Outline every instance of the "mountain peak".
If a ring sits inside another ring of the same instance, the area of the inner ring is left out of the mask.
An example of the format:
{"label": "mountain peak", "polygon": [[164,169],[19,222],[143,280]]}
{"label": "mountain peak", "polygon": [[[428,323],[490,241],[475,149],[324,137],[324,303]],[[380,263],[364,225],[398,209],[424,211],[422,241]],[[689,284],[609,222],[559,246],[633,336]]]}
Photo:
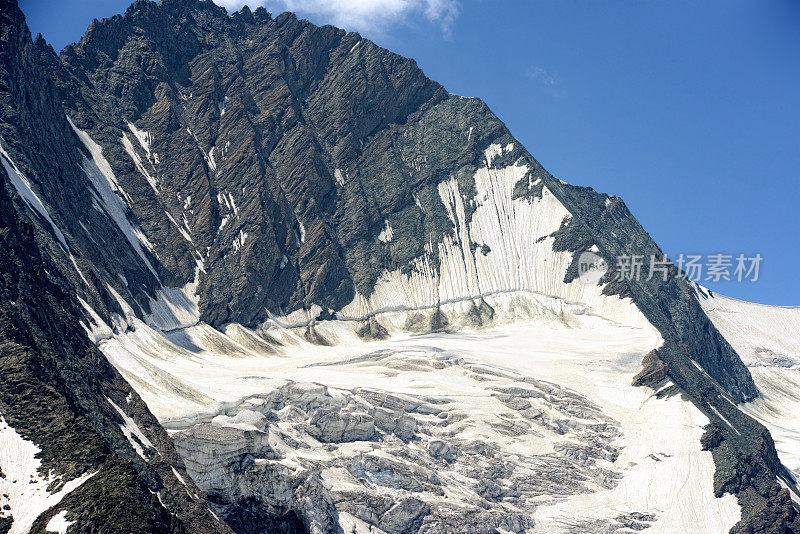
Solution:
{"label": "mountain peak", "polygon": [[[208,1],[166,0],[159,4],[138,0],[122,15],[93,22],[83,38],[59,55],[21,53],[6,39],[0,52],[9,68],[0,84],[0,124],[4,217],[25,231],[31,252],[0,265],[9,278],[19,268],[34,294],[39,277],[43,297],[20,311],[21,294],[4,293],[0,309],[24,329],[0,331],[12,341],[30,347],[32,365],[22,377],[55,388],[67,400],[56,416],[84,419],[101,444],[81,451],[115,457],[69,468],[76,481],[96,468],[103,483],[139,488],[130,506],[154,512],[150,531],[199,532],[295,529],[315,531],[454,532],[491,528],[521,532],[576,517],[579,530],[678,525],[687,530],[749,529],[798,521],[777,478],[785,474],[766,429],[737,406],[760,395],[756,382],[734,349],[712,323],[697,289],[672,266],[668,278],[623,279],[612,271],[588,282],[580,276],[580,257],[589,252],[611,265],[622,255],[656,256],[662,252],[621,200],[550,176],[481,100],[451,95],[412,61],[334,26],[316,26],[287,12],[273,17],[262,8],[232,13]],[[52,451],[52,435],[13,406],[16,394],[0,385],[0,403],[6,421],[26,440]],[[112,501],[79,493],[85,500],[64,500],[81,521],[95,526],[114,514]],[[626,499],[636,481],[650,476],[648,486],[666,485],[658,500]],[[580,499],[607,499],[615,516],[594,517]],[[643,362],[659,371],[633,387]]]}

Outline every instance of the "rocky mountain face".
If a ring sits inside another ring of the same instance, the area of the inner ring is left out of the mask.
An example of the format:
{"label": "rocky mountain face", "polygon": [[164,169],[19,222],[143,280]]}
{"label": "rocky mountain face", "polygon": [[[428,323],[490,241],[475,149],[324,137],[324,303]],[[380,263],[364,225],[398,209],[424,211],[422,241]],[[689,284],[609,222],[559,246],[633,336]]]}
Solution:
{"label": "rocky mountain face", "polygon": [[[34,151],[31,167],[67,188],[58,161],[48,160],[49,152],[34,152],[49,141],[66,155],[74,144],[68,131],[59,129],[62,110],[47,72],[47,61],[56,59],[41,40],[33,43],[17,6],[6,1],[1,5],[0,87],[4,180],[5,187],[0,190],[0,237],[3,251],[0,268],[0,405],[2,458],[0,532],[44,532],[53,517],[63,513],[79,519],[85,532],[228,532],[228,528],[214,520],[204,498],[191,482],[169,438],[141,400],[88,338],[79,324],[84,312],[69,279],[60,274],[71,250],[26,177],[6,151],[21,142]],[[178,477],[184,477],[188,490],[198,497],[190,497]],[[38,128],[53,135],[31,135]]]}
{"label": "rocky mountain face", "polygon": [[[672,268],[667,279],[618,280],[609,275],[590,287],[576,279],[579,253],[592,250],[613,266],[618,255],[662,253],[620,199],[564,183],[547,173],[479,99],[457,97],[426,77],[416,64],[346,31],[247,8],[231,15],[211,2],[194,0],[137,1],[121,16],[94,22],[81,40],[57,54],[40,36],[33,40],[14,0],[0,0],[0,177],[0,232],[4,253],[0,261],[0,401],[2,453],[35,450],[24,473],[40,486],[0,475],[5,511],[0,511],[0,532],[42,531],[58,518],[83,532],[325,532],[345,529],[388,532],[527,531],[536,528],[536,510],[554,488],[533,481],[557,480],[559,498],[618,487],[626,472],[616,463],[627,422],[607,415],[595,400],[522,371],[514,375],[437,347],[420,349],[423,358],[390,345],[337,364],[358,376],[379,368],[384,375],[434,370],[466,377],[461,387],[498,401],[495,440],[467,439],[451,426],[483,417],[449,392],[391,395],[376,385],[343,386],[335,374],[294,375],[296,368],[268,367],[294,354],[406,335],[487,329],[530,319],[588,329],[594,316],[645,334],[635,344],[637,385],[692,407],[703,422],[702,448],[713,456],[713,499],[735,496],[740,512],[728,527],[738,532],[786,532],[800,529],[790,495],[796,488],[765,427],[736,406],[759,398],[759,389],[739,356],[707,317],[697,288]],[[573,525],[576,531],[645,527],[658,518],[648,510],[628,510],[611,519],[592,518]],[[525,452],[498,444],[510,436],[529,436]],[[541,436],[559,436],[538,456],[529,450]],[[469,497],[455,505],[443,498],[455,489]],[[308,360],[308,369],[327,369],[331,361]],[[35,512],[24,496],[36,494]],[[499,464],[519,466],[500,473]]]}

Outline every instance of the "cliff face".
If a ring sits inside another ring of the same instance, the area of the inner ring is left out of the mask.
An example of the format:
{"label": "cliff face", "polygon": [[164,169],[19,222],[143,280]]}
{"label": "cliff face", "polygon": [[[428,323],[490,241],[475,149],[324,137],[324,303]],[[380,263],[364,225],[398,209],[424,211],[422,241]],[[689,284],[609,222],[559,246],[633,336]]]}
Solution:
{"label": "cliff face", "polygon": [[[337,310],[353,299],[355,282],[366,290],[380,268],[367,258],[382,254],[373,244],[386,216],[411,202],[411,193],[426,177],[411,179],[402,155],[392,148],[400,136],[398,127],[447,96],[441,87],[426,78],[413,61],[388,53],[355,35],[331,27],[317,28],[288,14],[272,19],[263,9],[227,16],[223,9],[210,3],[165,2],[162,6],[139,1],[122,17],[94,24],[81,42],[66,49],[61,57],[72,94],[79,94],[68,110],[75,124],[102,145],[122,189],[133,199],[129,206],[160,260],[159,273],[165,284],[179,286],[193,280],[198,259],[206,270],[198,288],[203,320],[215,325],[231,322],[254,325],[267,318],[267,312],[279,313],[314,304]],[[393,261],[402,263],[420,252],[418,246]],[[377,175],[370,172],[376,164],[383,169]]]}
{"label": "cliff face", "polygon": [[[519,144],[480,100],[452,96],[424,76],[413,61],[394,55],[355,35],[330,27],[318,28],[287,13],[274,19],[262,9],[228,15],[212,3],[168,1],[160,5],[137,1],[124,16],[94,23],[80,42],[65,49],[59,62],[44,51],[38,63],[55,73],[53,94],[64,102],[63,117],[45,118],[46,124],[29,125],[26,137],[39,140],[32,165],[72,160],[41,175],[63,175],[59,184],[40,183],[56,218],[90,273],[115,289],[140,313],[154,314],[150,307],[161,287],[181,287],[196,280],[199,318],[215,327],[233,322],[255,327],[271,314],[282,315],[315,305],[331,312],[347,309],[350,315],[363,316],[399,303],[375,298],[361,307],[352,305],[371,298],[382,272],[407,271],[418,258],[428,258],[435,271],[441,258],[438,243],[458,231],[440,195],[439,184],[455,177],[458,194],[467,196],[463,221],[470,224],[475,207],[474,171],[486,165],[485,149],[494,144],[512,149],[492,157],[491,168],[524,161],[528,168],[515,185],[514,196],[534,198],[545,184],[569,213],[567,248],[579,252],[594,244],[610,259],[633,250],[646,254],[660,251],[619,200],[556,181]],[[704,317],[686,284],[672,283],[666,289],[652,281],[641,285],[635,300],[645,313],[659,314],[663,328],[671,327],[709,373],[739,400],[754,398],[756,392],[745,368]],[[521,285],[517,280],[504,285],[475,283],[430,299],[462,298]],[[475,257],[501,256],[474,240],[469,244]],[[102,313],[108,296],[93,304]]]}
{"label": "cliff face", "polygon": [[[70,279],[60,273],[66,269],[79,269],[70,260],[73,247],[59,228],[66,219],[51,219],[44,202],[56,204],[55,198],[86,195],[69,164],[75,144],[49,71],[59,60],[41,40],[32,42],[21,14],[14,3],[0,3],[0,135],[3,184],[0,193],[0,423],[0,457],[3,473],[0,477],[0,532],[43,532],[51,521],[79,522],[86,532],[229,532],[210,514],[204,497],[192,484],[168,436],[135,393],[88,338],[80,324],[85,314]],[[21,171],[8,151],[24,146],[31,175]],[[182,475],[198,498],[190,497],[178,477]],[[29,176],[47,180],[51,190],[36,184]],[[38,195],[45,192],[52,196],[43,201]]]}
{"label": "cliff face", "polygon": [[[774,477],[784,474],[768,432],[729,401],[750,401],[759,394],[747,368],[702,311],[695,287],[671,273],[668,282],[603,280],[594,288],[575,281],[578,254],[591,249],[614,265],[618,255],[661,253],[620,199],[563,183],[546,172],[480,100],[452,95],[425,76],[413,61],[386,51],[353,33],[247,8],[230,16],[214,3],[191,0],[136,1],[123,15],[93,23],[82,40],[57,54],[39,37],[33,42],[15,2],[1,1],[0,141],[3,167],[2,238],[9,253],[2,260],[0,413],[11,428],[41,449],[42,463],[71,481],[95,473],[61,501],[86,531],[99,531],[103,520],[120,517],[117,531],[228,532],[188,476],[166,433],[126,380],[141,393],[174,389],[181,377],[158,374],[141,354],[122,360],[104,348],[121,375],[90,341],[108,346],[145,328],[191,352],[181,333],[208,325],[226,333],[259,329],[270,322],[301,330],[306,341],[328,344],[321,323],[357,324],[360,337],[381,338],[400,330],[431,331],[466,324],[480,327],[503,315],[495,296],[522,293],[556,299],[559,313],[574,302],[602,307],[623,323],[640,314],[664,340],[657,353],[675,387],[711,420],[705,443],[716,459],[716,492],[736,494],[743,513],[737,528],[780,532],[798,518]],[[310,520],[288,496],[276,502],[243,490],[205,486],[235,531],[251,532],[253,522],[287,530],[306,528]],[[198,441],[201,429],[181,438],[182,455],[198,470]],[[277,350],[278,341],[261,332],[247,340],[261,352]],[[54,507],[37,521],[41,523],[61,510]]]}

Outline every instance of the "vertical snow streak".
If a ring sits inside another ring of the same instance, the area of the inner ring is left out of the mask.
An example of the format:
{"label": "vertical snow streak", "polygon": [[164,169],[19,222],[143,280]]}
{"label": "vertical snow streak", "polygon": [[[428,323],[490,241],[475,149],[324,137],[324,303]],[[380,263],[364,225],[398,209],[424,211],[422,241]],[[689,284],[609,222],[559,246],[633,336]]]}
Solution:
{"label": "vertical snow streak", "polygon": [[123,419],[124,423],[119,425],[120,429],[126,437],[138,455],[145,460],[147,460],[143,447],[147,447],[155,449],[155,447],[152,443],[141,430],[134,420],[129,416],[116,404],[110,398],[106,397],[106,399],[119,415]]}
{"label": "vertical snow streak", "polygon": [[12,184],[15,188],[20,196],[32,210],[39,214],[44,219],[49,223],[55,235],[66,251],[70,251],[63,234],[53,221],[44,205],[32,188],[30,183],[17,167],[0,143],[0,158]]}
{"label": "vertical snow streak", "polygon": [[158,275],[146,255],[142,247],[146,248],[155,255],[154,248],[141,229],[130,221],[127,214],[128,206],[125,202],[132,203],[131,199],[120,186],[108,162],[103,155],[102,147],[93,141],[87,133],[77,128],[68,116],[67,118],[70,124],[77,135],[91,155],[92,159],[84,158],[83,171],[89,179],[98,195],[103,208],[106,214],[116,225],[125,236],[135,252],[141,257],[150,272],[158,280]]}
{"label": "vertical snow streak", "polygon": [[[578,280],[565,285],[564,277],[573,255],[567,252],[554,252],[552,234],[560,228],[562,221],[571,214],[545,186],[541,198],[513,198],[514,187],[519,181],[528,178],[530,168],[521,161],[504,167],[492,167],[491,162],[498,156],[510,151],[512,146],[491,145],[485,152],[486,165],[478,169],[474,176],[476,198],[465,198],[455,177],[438,184],[438,191],[447,214],[454,226],[453,236],[447,236],[438,244],[439,268],[433,266],[430,251],[412,262],[412,273],[404,274],[399,271],[384,271],[377,281],[373,292],[368,298],[359,294],[338,314],[340,318],[356,319],[383,312],[427,308],[447,303],[463,301],[498,293],[525,292],[551,297],[555,312],[559,314],[564,306],[577,303],[591,309],[602,310],[604,315],[625,324],[642,325],[645,320],[630,300],[604,297],[599,286],[584,284]],[[475,208],[468,222],[466,213],[468,202]]]}
{"label": "vertical snow streak", "polygon": [[[124,147],[129,156],[131,157],[140,173],[145,177],[151,187],[157,194],[159,193],[157,180],[147,171],[141,158],[135,149],[127,133],[125,133],[121,140]],[[147,160],[153,168],[158,161],[157,155],[151,153],[150,145],[152,141],[152,137],[148,132],[137,129],[132,123],[128,122],[128,126],[131,132],[137,140],[142,149],[145,153]]]}

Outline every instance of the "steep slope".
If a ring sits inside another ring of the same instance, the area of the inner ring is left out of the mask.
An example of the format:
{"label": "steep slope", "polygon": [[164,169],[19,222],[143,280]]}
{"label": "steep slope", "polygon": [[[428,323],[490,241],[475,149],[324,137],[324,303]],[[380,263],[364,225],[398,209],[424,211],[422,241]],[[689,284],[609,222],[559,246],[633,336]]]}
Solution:
{"label": "steep slope", "polygon": [[[126,407],[127,393],[110,394],[113,404],[92,393],[83,404],[102,406],[85,417],[91,426],[121,417],[111,428],[149,490],[159,495],[158,480],[177,489],[166,518],[201,533],[218,513],[236,532],[366,530],[431,532],[552,529],[580,531],[637,528],[782,532],[797,527],[797,513],[776,477],[792,487],[766,429],[738,408],[760,394],[748,369],[701,308],[696,289],[671,269],[668,280],[617,281],[611,274],[590,285],[576,277],[579,253],[592,250],[613,266],[618,255],[661,252],[619,199],[566,184],[548,174],[480,100],[450,95],[410,61],[380,48],[356,34],[247,8],[230,16],[213,3],[190,0],[137,1],[121,16],[93,23],[82,40],[56,55],[41,38],[32,43],[16,5],[4,0],[1,142],[6,191],[15,205],[8,218],[32,228],[31,242],[72,307],[60,318],[81,344],[94,343],[148,406]],[[215,504],[213,512],[185,474],[148,408],[169,431],[194,480]],[[93,387],[93,373],[78,373],[64,391]],[[94,368],[126,392],[128,387],[102,359]],[[136,507],[143,513],[162,508],[154,502]],[[10,424],[16,430],[28,420],[19,414]],[[43,302],[40,313],[54,313],[52,303]],[[583,385],[600,376],[597,388]]]}
{"label": "steep slope", "polygon": [[[62,114],[40,56],[47,51],[41,40],[33,44],[17,5],[4,1],[0,7],[0,152],[2,187],[0,191],[0,239],[3,253],[0,258],[0,473],[0,531],[15,533],[51,531],[77,522],[85,532],[228,532],[227,528],[214,519],[203,497],[190,496],[176,477],[185,470],[170,440],[143,403],[86,336],[79,322],[85,313],[67,279],[58,273],[64,269],[78,269],[70,260],[70,246],[38,193],[34,182],[20,170],[10,152],[22,142],[36,148],[36,139],[26,129],[40,126],[53,133],[52,142],[65,135],[51,119]],[[40,176],[51,168],[58,177],[59,159],[40,169]]]}
{"label": "steep slope", "polygon": [[[54,274],[53,265],[39,255],[32,226],[17,219],[18,211],[31,209],[23,204],[14,206],[4,190],[0,194],[0,231],[4,250],[0,272],[0,419],[0,458],[2,505],[0,524],[6,532],[44,531],[49,518],[61,515],[91,531],[101,531],[112,517],[115,531],[138,532],[219,532],[222,525],[215,525],[202,498],[187,497],[175,474],[184,468],[169,439],[143,403],[83,333],[79,323],[82,312],[74,293],[62,290],[67,281]],[[4,170],[4,184],[10,179]]]}
{"label": "steep slope", "polygon": [[[778,453],[783,463],[791,472],[795,480],[800,476],[800,435],[796,417],[800,410],[800,362],[798,358],[800,347],[796,334],[800,325],[800,308],[767,306],[740,301],[713,294],[706,290],[701,290],[701,302],[705,311],[714,324],[742,357],[743,362],[747,365],[761,394],[758,398],[742,406],[744,411],[767,426],[775,439]],[[793,498],[800,500],[795,492]]]}
{"label": "steep slope", "polygon": [[[287,14],[272,19],[264,10],[244,10],[230,17],[212,3],[171,0],[159,5],[137,1],[124,16],[94,24],[81,42],[65,50],[61,59],[71,77],[66,98],[72,121],[86,132],[87,145],[97,141],[159,261],[156,266],[165,286],[184,286],[198,278],[197,295],[201,319],[216,327],[232,322],[254,327],[269,317],[316,306],[360,319],[386,306],[396,306],[406,296],[380,297],[375,285],[384,272],[424,272],[423,262],[439,280],[424,296],[424,305],[513,289],[550,290],[531,279],[541,265],[525,264],[529,249],[497,250],[479,240],[526,244],[525,220],[503,222],[501,227],[473,230],[474,198],[500,186],[499,195],[536,199],[544,188],[556,197],[570,220],[557,244],[577,253],[594,245],[609,259],[629,251],[658,252],[657,248],[619,200],[563,184],[548,174],[515,140],[481,101],[452,96],[426,78],[413,62],[390,53],[357,36],[329,27],[318,28]],[[728,344],[712,331],[687,285],[672,281],[664,288],[653,281],[628,288],[646,315],[680,344],[737,400],[751,399],[756,393],[751,378]],[[108,269],[103,277],[122,296],[130,295],[144,312],[149,314],[154,287],[145,298]],[[457,285],[439,270],[441,261],[465,262]],[[521,264],[519,275],[492,279],[485,274],[508,262]],[[158,39],[168,26],[178,38]],[[482,168],[507,169],[497,178]],[[498,153],[487,154],[488,147],[500,147]],[[170,329],[187,321],[160,325]]]}

